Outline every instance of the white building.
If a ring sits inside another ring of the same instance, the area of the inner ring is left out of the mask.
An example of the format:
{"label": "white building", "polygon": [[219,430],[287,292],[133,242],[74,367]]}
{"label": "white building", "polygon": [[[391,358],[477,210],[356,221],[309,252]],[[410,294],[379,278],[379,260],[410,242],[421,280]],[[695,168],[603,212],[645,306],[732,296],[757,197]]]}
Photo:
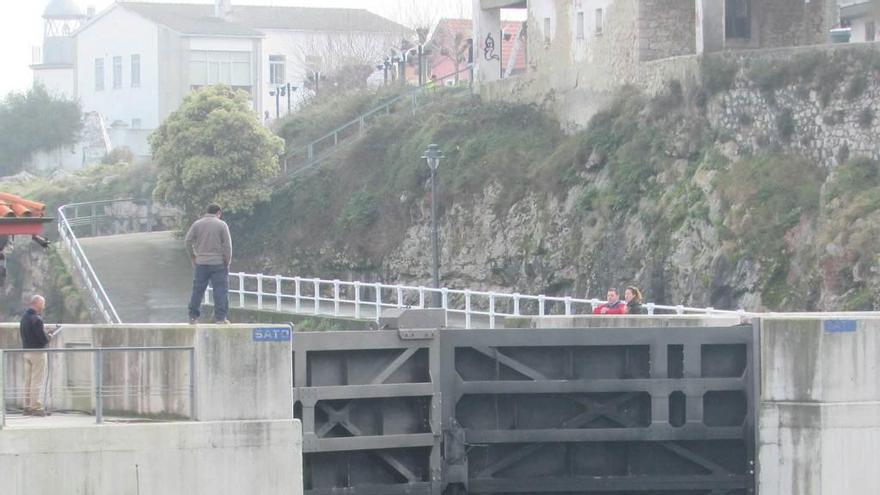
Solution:
{"label": "white building", "polygon": [[32,69],[34,73],[34,81],[45,86],[55,95],[70,98],[74,96],[73,76],[75,49],[73,34],[87,19],[88,13],[72,0],[52,0],[47,6],[43,13],[44,25],[43,47],[34,49]]}
{"label": "white building", "polygon": [[[332,52],[321,50],[331,41],[334,46],[346,45],[353,54],[377,53],[371,65],[409,32],[403,26],[361,9],[335,9],[288,7],[233,6],[230,0],[216,0],[214,5],[133,2],[117,0],[115,4],[93,17],[72,33],[74,50],[70,83],[85,112],[98,112],[106,122],[113,147],[128,146],[139,156],[149,155],[147,136],[177,107],[188,92],[201,86],[222,83],[250,93],[253,109],[262,117],[276,115],[276,98],[269,93],[283,84],[303,89],[306,79],[321,69]],[[35,78],[45,82],[51,88],[63,88],[63,82],[51,82],[35,64]],[[73,0],[53,0],[49,6],[60,3],[73,12]],[[278,108],[282,116],[287,110],[286,97]]]}
{"label": "white building", "polygon": [[843,25],[851,28],[850,42],[875,42],[878,38],[878,33],[877,24],[880,11],[880,6],[870,1],[856,1],[841,4],[840,9],[840,16]]}

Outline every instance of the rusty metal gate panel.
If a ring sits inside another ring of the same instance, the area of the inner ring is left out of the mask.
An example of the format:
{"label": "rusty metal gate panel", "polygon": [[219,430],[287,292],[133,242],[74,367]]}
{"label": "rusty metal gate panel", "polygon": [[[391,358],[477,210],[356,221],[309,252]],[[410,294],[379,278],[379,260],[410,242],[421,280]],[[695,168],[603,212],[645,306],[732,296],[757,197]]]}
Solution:
{"label": "rusty metal gate panel", "polygon": [[754,492],[755,426],[755,391],[754,330],[752,325],[714,328],[466,330],[354,332],[297,334],[294,342],[296,415],[303,419],[306,489],[311,494],[448,493],[573,493],[742,495]]}

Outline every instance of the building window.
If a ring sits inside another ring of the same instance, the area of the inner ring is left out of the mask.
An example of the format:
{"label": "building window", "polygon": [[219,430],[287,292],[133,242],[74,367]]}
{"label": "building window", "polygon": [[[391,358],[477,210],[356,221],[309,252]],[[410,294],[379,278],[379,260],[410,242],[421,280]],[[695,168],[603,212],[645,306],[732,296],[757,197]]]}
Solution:
{"label": "building window", "polygon": [[604,29],[604,14],[603,9],[600,8],[595,10],[595,31],[594,31],[597,36],[602,34]]}
{"label": "building window", "polygon": [[141,82],[140,73],[140,57],[137,53],[131,56],[131,87],[139,87]]}
{"label": "building window", "polygon": [[112,62],[113,60],[113,88],[117,89],[122,87],[122,57],[118,56],[114,56]]}
{"label": "building window", "polygon": [[545,44],[549,44],[551,41],[551,18],[547,17],[545,18],[544,19],[544,40]]}
{"label": "building window", "polygon": [[866,22],[865,27],[865,41],[871,42],[875,41],[876,37],[876,29],[875,22],[872,20]]}
{"label": "building window", "polygon": [[585,17],[584,12],[577,12],[577,22],[576,29],[577,39],[585,39]]}
{"label": "building window", "polygon": [[141,129],[142,125],[141,119],[135,118],[131,120],[131,128],[134,129]]}
{"label": "building window", "polygon": [[207,85],[223,84],[248,90],[252,85],[251,52],[207,51],[192,51],[190,61],[190,85],[195,87]]}
{"label": "building window", "polygon": [[751,18],[750,17],[750,0],[725,0],[725,34],[727,39],[750,39]]}
{"label": "building window", "polygon": [[103,58],[96,58],[95,61],[94,73],[95,79],[95,90],[98,91],[104,90],[104,62]]}
{"label": "building window", "polygon": [[286,57],[283,55],[270,55],[269,59],[270,65],[270,84],[282,84],[286,82],[285,73],[285,67]]}

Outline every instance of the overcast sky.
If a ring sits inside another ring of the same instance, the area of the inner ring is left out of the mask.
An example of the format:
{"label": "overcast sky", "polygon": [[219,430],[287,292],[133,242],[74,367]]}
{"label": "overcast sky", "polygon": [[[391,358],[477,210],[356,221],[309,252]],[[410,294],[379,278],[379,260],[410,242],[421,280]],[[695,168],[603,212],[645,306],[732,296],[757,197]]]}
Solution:
{"label": "overcast sky", "polygon": [[[0,96],[12,90],[24,90],[31,84],[32,76],[29,66],[31,62],[32,47],[42,45],[42,13],[49,0],[0,0],[4,7],[5,12],[0,18],[0,76]],[[443,16],[454,17],[462,16],[469,17],[471,0],[232,0],[233,5],[238,4],[290,6],[310,6],[364,8],[407,25],[415,18]],[[112,4],[114,0],[76,0],[82,6],[94,5],[99,12]],[[210,0],[174,0],[178,3],[214,3]]]}

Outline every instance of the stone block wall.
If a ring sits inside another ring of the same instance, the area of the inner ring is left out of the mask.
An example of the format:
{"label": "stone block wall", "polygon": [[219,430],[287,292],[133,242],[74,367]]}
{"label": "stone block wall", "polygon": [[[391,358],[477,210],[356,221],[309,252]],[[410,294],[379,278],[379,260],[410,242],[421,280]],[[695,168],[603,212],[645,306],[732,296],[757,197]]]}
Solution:
{"label": "stone block wall", "polygon": [[833,0],[816,0],[809,2],[801,0],[765,0],[760,2],[753,0],[752,35],[760,47],[765,48],[787,47],[827,43],[829,39],[829,31],[836,21],[837,13],[836,7],[837,3]]}
{"label": "stone block wall", "polygon": [[880,159],[880,108],[880,57],[872,44],[740,52],[712,55],[723,64],[734,64],[739,70],[731,90],[720,93],[709,101],[708,116],[713,126],[734,141],[741,152],[751,153],[760,149],[777,148],[808,158],[830,168],[851,157],[862,156]]}
{"label": "stone block wall", "polygon": [[696,7],[694,1],[670,0],[640,0],[638,6],[637,26],[638,30],[638,59],[642,62],[683,55],[694,54],[696,50]]}

